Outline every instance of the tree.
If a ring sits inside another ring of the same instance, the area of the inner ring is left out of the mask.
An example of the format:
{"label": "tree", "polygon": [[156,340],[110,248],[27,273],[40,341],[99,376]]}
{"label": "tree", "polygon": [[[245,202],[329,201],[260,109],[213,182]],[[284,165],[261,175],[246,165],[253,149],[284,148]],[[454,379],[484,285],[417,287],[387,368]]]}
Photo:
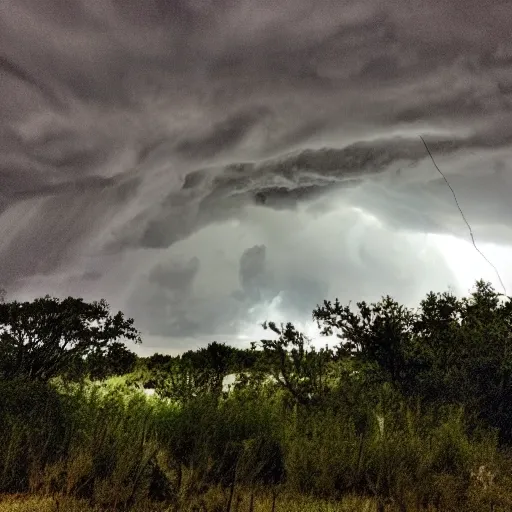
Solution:
{"label": "tree", "polygon": [[190,350],[179,356],[165,361],[166,356],[157,355],[150,358],[157,360],[158,364],[152,366],[148,365],[157,392],[162,396],[184,402],[197,396],[206,394],[216,396],[221,396],[223,378],[228,374],[232,366],[232,359],[236,349],[215,341],[196,351]]}
{"label": "tree", "polygon": [[324,336],[336,334],[340,341],[338,348],[338,357],[343,358],[353,358],[362,363],[371,364],[375,362],[383,373],[383,378],[405,386],[413,369],[411,365],[414,361],[414,347],[413,328],[415,317],[414,313],[387,295],[380,302],[369,304],[363,301],[357,303],[358,311],[354,312],[349,306],[343,306],[337,298],[334,302],[326,301],[313,311],[313,317]]}
{"label": "tree", "polygon": [[473,420],[484,420],[487,424],[499,429],[502,440],[512,441],[512,300],[497,293],[491,284],[479,280],[469,297],[459,298],[449,292],[428,294],[415,312],[386,297],[374,304],[357,303],[357,309],[344,306],[338,301],[326,301],[314,310],[313,317],[325,335],[337,334],[340,339],[338,353],[341,358],[364,367],[368,364],[375,366],[379,380],[393,382],[405,396],[413,396],[430,405],[456,404],[464,406]]}
{"label": "tree", "polygon": [[253,350],[258,346],[262,348],[270,373],[276,381],[277,385],[287,390],[298,404],[307,405],[317,402],[327,393],[328,375],[328,366],[332,358],[332,352],[326,348],[316,352],[314,347],[310,345],[310,340],[290,323],[279,327],[273,322],[264,322],[263,327],[271,330],[279,336],[275,340],[262,340],[252,344]]}
{"label": "tree", "polygon": [[186,402],[206,391],[203,379],[199,373],[194,367],[189,359],[182,359],[178,357],[173,359],[165,366],[165,370],[159,369],[150,371],[150,377],[146,382],[146,386],[150,383],[153,385],[157,393],[162,397],[171,399],[175,401]]}
{"label": "tree", "polygon": [[201,371],[207,389],[211,392],[219,394],[222,390],[222,383],[225,376],[229,373],[234,352],[234,349],[225,344],[214,341],[205,348],[201,349],[194,354],[193,358],[196,371]]}
{"label": "tree", "polygon": [[6,302],[0,304],[0,376],[7,379],[18,378],[45,381],[66,371],[77,358],[86,358],[89,354],[108,351],[115,341],[121,338],[141,343],[140,335],[133,325],[133,319],[126,319],[121,311],[111,316],[107,302],[103,300],[87,303],[83,299],[69,297],[63,300],[46,296],[30,302]]}
{"label": "tree", "polygon": [[99,380],[118,375],[124,375],[132,372],[135,368],[137,360],[137,355],[129,350],[123,343],[115,341],[105,349],[100,348],[96,349],[89,353],[85,361],[86,372],[92,380]]}

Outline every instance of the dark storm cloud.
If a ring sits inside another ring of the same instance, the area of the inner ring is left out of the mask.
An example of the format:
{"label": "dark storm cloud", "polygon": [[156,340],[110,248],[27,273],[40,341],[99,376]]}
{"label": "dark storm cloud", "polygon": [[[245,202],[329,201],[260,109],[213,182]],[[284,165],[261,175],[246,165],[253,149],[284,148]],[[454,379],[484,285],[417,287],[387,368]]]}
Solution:
{"label": "dark storm cloud", "polygon": [[139,318],[142,324],[149,333],[154,335],[163,334],[178,336],[191,332],[197,331],[200,326],[188,313],[189,304],[192,297],[192,289],[194,281],[200,268],[200,262],[197,257],[193,257],[188,260],[175,259],[158,263],[151,269],[147,277],[147,284],[130,302],[128,306],[135,310],[141,311]]}
{"label": "dark storm cloud", "polygon": [[146,212],[135,219],[133,224],[124,228],[121,238],[124,244],[154,248],[168,247],[187,236],[196,229],[210,223],[238,215],[245,205],[252,202],[278,208],[291,207],[302,199],[310,199],[325,189],[335,186],[351,184],[365,174],[380,172],[388,168],[393,162],[404,161],[408,163],[426,155],[417,140],[389,140],[378,144],[360,143],[341,149],[306,150],[299,153],[259,163],[243,163],[227,166],[223,169],[193,171],[186,174],[181,191],[174,191],[157,204],[149,207]]}
{"label": "dark storm cloud", "polygon": [[[243,288],[259,289],[261,301],[275,300],[287,311],[306,311],[313,296],[331,293],[329,274],[346,273],[354,290],[367,287],[408,286],[412,277],[398,279],[399,269],[391,266],[389,281],[367,266],[387,265],[383,251],[373,244],[370,249],[383,258],[377,261],[364,252],[349,213],[340,217],[340,238],[350,231],[353,245],[336,247],[354,256],[313,270],[315,259],[327,257],[332,232],[318,238],[319,251],[288,273],[279,255],[300,243],[283,236],[269,236],[277,222],[287,234],[303,228],[340,206],[358,203],[382,222],[380,229],[461,233],[459,215],[446,184],[433,167],[417,135],[423,133],[442,170],[446,172],[473,227],[486,240],[511,241],[506,225],[512,222],[509,197],[512,154],[512,45],[510,41],[511,2],[405,1],[264,0],[260,2],[220,0],[6,0],[0,6],[0,281],[10,289],[29,293],[43,284],[49,293],[84,289],[112,294],[109,300],[147,311],[146,328],[163,336],[236,331],[237,322],[254,318],[240,308],[259,308],[256,300],[239,301],[233,294]],[[239,283],[239,267],[252,256],[266,286]],[[367,267],[348,271],[358,257]]]}
{"label": "dark storm cloud", "polygon": [[168,262],[160,264],[153,268],[149,275],[149,282],[158,284],[160,286],[168,290],[177,290],[181,292],[188,292],[199,269],[200,263],[199,259],[197,257],[193,257],[187,263],[179,262]]}
{"label": "dark storm cloud", "polygon": [[239,277],[241,286],[243,291],[248,298],[257,301],[261,299],[262,292],[266,285],[265,261],[266,257],[266,249],[265,245],[256,245],[245,250],[240,259]]}
{"label": "dark storm cloud", "polygon": [[[137,181],[117,182],[103,178],[83,178],[78,181],[56,185],[42,184],[37,191],[28,189],[12,191],[9,201],[16,201],[4,210],[4,223],[1,227],[0,234],[3,242],[0,246],[1,271],[2,281],[6,287],[33,274],[46,274],[56,270],[81,253],[94,250],[95,235],[105,227],[98,223],[100,218],[105,222],[112,221],[118,213],[122,211],[126,203],[132,201],[137,189]],[[27,181],[25,185],[30,186],[31,182]]]}
{"label": "dark storm cloud", "polygon": [[33,197],[55,196],[69,192],[77,192],[82,193],[91,190],[103,191],[103,189],[115,186],[115,179],[96,176],[86,177],[71,181],[54,184],[43,182],[34,184],[34,180],[26,174],[25,170],[16,169],[10,166],[4,171],[0,171],[0,175],[3,187],[2,193],[14,199],[27,199]]}
{"label": "dark storm cloud", "polygon": [[[396,137],[352,144],[340,149],[325,148],[316,150],[305,150],[275,159],[265,160],[260,163],[241,163],[227,166],[222,169],[208,169],[192,171],[185,175],[181,190],[172,192],[159,203],[149,207],[122,231],[118,248],[124,246],[159,248],[168,247],[187,237],[195,230],[212,223],[239,216],[246,205],[251,203],[277,209],[293,208],[302,201],[311,200],[335,189],[358,186],[363,180],[387,171],[407,173],[413,165],[423,162],[426,178],[418,185],[412,185],[412,192],[424,193],[428,196],[445,193],[446,184],[441,176],[431,172],[433,168],[428,154],[419,137],[410,138]],[[505,128],[499,137],[494,138],[492,133],[482,132],[467,138],[455,138],[437,137],[429,141],[429,147],[439,158],[459,154],[468,150],[506,147],[510,138]],[[490,219],[497,221],[503,211],[491,211],[486,212]],[[449,212],[454,209],[448,201],[444,206]],[[436,225],[434,217],[440,213],[433,212],[431,227]],[[479,218],[486,217],[485,211],[481,211]],[[445,171],[450,174],[451,165]]]}
{"label": "dark storm cloud", "polygon": [[210,129],[206,135],[186,140],[179,143],[176,149],[178,153],[190,158],[210,158],[222,151],[227,151],[241,141],[253,126],[259,121],[261,121],[265,113],[265,109],[257,109],[253,111],[236,113],[227,119],[216,124]]}
{"label": "dark storm cloud", "polygon": [[11,60],[7,57],[0,54],[0,74],[14,79],[34,89],[43,96],[43,98],[58,108],[63,105],[60,99],[51,88],[47,87],[45,84],[34,77],[15,62]]}

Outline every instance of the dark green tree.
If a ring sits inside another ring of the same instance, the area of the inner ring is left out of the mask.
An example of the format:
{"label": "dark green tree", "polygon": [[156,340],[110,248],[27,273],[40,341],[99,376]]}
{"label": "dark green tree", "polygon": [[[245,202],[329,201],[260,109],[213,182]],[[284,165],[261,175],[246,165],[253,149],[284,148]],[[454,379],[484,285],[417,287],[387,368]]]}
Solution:
{"label": "dark green tree", "polygon": [[363,364],[376,364],[381,371],[381,378],[406,387],[415,369],[415,364],[419,363],[415,353],[415,341],[413,337],[413,328],[415,317],[414,312],[398,303],[387,295],[380,302],[369,304],[363,301],[357,303],[357,312],[348,305],[344,307],[337,298],[334,302],[326,301],[313,311],[313,317],[321,331],[322,335],[336,335],[340,340],[337,357],[343,359],[352,358]]}
{"label": "dark green tree", "polygon": [[230,371],[232,367],[232,359],[235,352],[233,348],[225,344],[214,341],[205,348],[201,349],[197,352],[196,366],[198,370],[202,369],[207,381],[208,388],[213,392],[220,392],[222,389],[222,382],[224,378]]}
{"label": "dark green tree", "polygon": [[157,370],[165,371],[167,369],[171,367],[172,363],[175,358],[173,356],[165,354],[156,353],[148,357],[141,359],[145,364],[146,368],[150,371]]}
{"label": "dark green tree", "polygon": [[86,372],[92,380],[99,380],[118,375],[124,375],[132,372],[135,368],[137,360],[137,355],[128,349],[123,343],[115,341],[109,345],[106,349],[96,349],[89,353],[85,360]]}
{"label": "dark green tree", "polygon": [[157,391],[160,395],[184,402],[200,395],[209,394],[217,396],[221,395],[223,378],[233,369],[233,356],[237,350],[222,343],[212,342],[208,346],[195,351],[190,350],[178,357],[168,359],[164,356],[156,357],[156,364],[148,363],[148,367]]}
{"label": "dark green tree", "polygon": [[423,397],[430,401],[440,401],[463,404],[469,412],[499,428],[503,436],[512,436],[511,421],[512,391],[512,304],[509,297],[502,301],[502,296],[494,290],[491,284],[480,280],[476,283],[475,288],[469,296],[459,299],[449,293],[437,294],[430,293],[421,304],[415,331],[421,339],[429,370],[424,379]]}
{"label": "dark green tree", "polygon": [[318,351],[310,344],[310,340],[290,323],[279,327],[273,322],[263,323],[264,329],[269,329],[278,335],[277,339],[267,339],[252,343],[253,349],[260,348],[263,352],[268,369],[278,385],[290,393],[296,403],[303,405],[309,405],[321,401],[328,389],[328,380],[329,364],[332,359],[332,352],[326,348]]}
{"label": "dark green tree", "polygon": [[207,390],[203,377],[196,369],[189,359],[174,358],[170,363],[166,365],[165,370],[154,370],[150,372],[150,378],[147,382],[152,384],[160,396],[184,403],[206,392]]}
{"label": "dark green tree", "polygon": [[406,396],[418,398],[424,403],[432,405],[455,404],[462,405],[474,422],[484,421],[500,430],[502,439],[512,441],[512,359],[512,301],[496,292],[490,283],[478,281],[469,297],[460,298],[449,292],[427,294],[416,311],[407,308],[388,297],[369,305],[364,302],[357,303],[357,309],[342,305],[338,300],[332,302],[326,301],[314,310],[313,317],[325,335],[336,334],[340,339],[338,358],[352,362],[364,372],[374,372],[371,381],[391,382]]}
{"label": "dark green tree", "polygon": [[105,353],[113,343],[122,338],[140,343],[140,335],[133,325],[133,319],[126,319],[121,311],[112,316],[106,301],[87,303],[83,299],[69,297],[63,300],[47,296],[30,302],[5,302],[0,304],[0,376],[5,379],[22,378],[32,380],[45,381],[66,371],[79,358],[85,358],[92,353]]}
{"label": "dark green tree", "polygon": [[204,392],[217,393],[221,392],[223,378],[229,373],[232,367],[232,361],[235,349],[224,344],[215,341],[196,351],[188,351],[181,356],[181,364],[188,368],[194,373],[194,378],[196,383]]}

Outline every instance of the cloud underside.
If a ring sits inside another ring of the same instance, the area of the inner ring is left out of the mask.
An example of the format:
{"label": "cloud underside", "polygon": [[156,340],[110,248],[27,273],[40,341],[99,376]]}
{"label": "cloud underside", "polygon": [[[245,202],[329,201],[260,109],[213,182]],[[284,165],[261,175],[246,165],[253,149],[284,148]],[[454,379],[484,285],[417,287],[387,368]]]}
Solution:
{"label": "cloud underside", "polygon": [[309,0],[260,2],[194,1],[136,1],[9,0],[0,9],[0,282],[14,295],[27,297],[42,293],[100,295],[134,315],[145,332],[178,347],[178,339],[236,335],[268,313],[295,318],[307,317],[318,300],[337,295],[353,299],[391,294],[413,301],[429,287],[445,287],[456,279],[437,249],[424,236],[429,233],[469,236],[448,186],[433,165],[418,135],[423,135],[450,184],[479,241],[511,244],[512,53],[508,37],[511,3],[441,2],[338,2]]}

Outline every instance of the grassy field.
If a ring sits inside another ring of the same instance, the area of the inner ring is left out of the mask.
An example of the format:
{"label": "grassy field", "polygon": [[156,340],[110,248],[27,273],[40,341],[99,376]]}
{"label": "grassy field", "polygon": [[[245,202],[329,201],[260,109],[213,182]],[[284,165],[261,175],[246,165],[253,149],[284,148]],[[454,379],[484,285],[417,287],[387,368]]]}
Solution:
{"label": "grassy field", "polygon": [[[0,481],[5,498],[0,500],[0,511],[85,512],[116,510],[191,512],[384,511],[367,496],[377,496],[387,501],[386,512],[417,510],[480,512],[512,510],[511,457],[498,448],[495,434],[487,431],[469,433],[460,410],[422,411],[399,404],[386,414],[386,430],[383,436],[376,421],[360,428],[364,435],[356,432],[354,413],[319,411],[299,416],[268,398],[243,394],[220,402],[205,398],[188,402],[180,408],[105,384],[101,386],[73,386],[66,391],[31,385],[21,389],[21,385],[5,383],[1,387],[0,400],[5,402],[0,454]],[[259,491],[251,507],[250,488]],[[278,493],[275,505],[271,493]]]}
{"label": "grassy field", "polygon": [[[0,497],[0,511],[33,511],[271,512],[356,511],[395,512],[512,512],[512,301],[502,305],[497,294],[483,283],[467,301],[447,295],[428,295],[420,314],[407,311],[389,298],[369,309],[362,303],[358,318],[346,308],[334,313],[324,310],[327,320],[343,314],[356,343],[365,343],[359,354],[310,350],[290,323],[277,341],[263,340],[257,361],[254,351],[239,353],[217,343],[174,361],[158,355],[143,362],[137,371],[108,379],[70,378],[74,371],[47,381],[25,377],[0,379]],[[234,353],[244,377],[230,393],[222,393],[222,376],[233,371]],[[147,398],[139,386],[151,383],[159,393]],[[284,376],[270,384],[263,381],[267,374]],[[0,344],[7,356],[16,348]],[[8,314],[17,318],[17,306]],[[244,366],[252,362],[251,373]]]}
{"label": "grassy field", "polygon": [[[254,500],[252,509],[249,495],[235,497],[231,508],[232,512],[247,512],[251,510],[255,512],[306,512],[368,512],[376,510],[376,504],[370,500],[353,497],[347,497],[341,502],[331,502],[305,498],[296,498],[288,496],[279,496],[274,503],[272,496],[260,496]],[[87,502],[63,496],[47,497],[41,497],[21,495],[5,495],[0,497],[0,512],[104,512],[116,510],[89,506]],[[191,500],[189,504],[181,508],[150,505],[141,505],[131,510],[138,512],[226,512],[225,496],[220,492],[213,492],[198,501]]]}
{"label": "grassy field", "polygon": [[211,489],[200,498],[192,498],[179,505],[166,505],[140,503],[132,508],[91,506],[87,501],[65,496],[0,495],[0,512],[122,512],[126,511],[139,512],[410,512],[460,512],[512,512],[512,506],[508,505],[494,506],[473,503],[459,507],[445,504],[437,507],[431,505],[420,509],[414,505],[404,507],[394,503],[378,504],[375,500],[353,496],[346,496],[340,501],[321,500],[313,497],[297,496],[284,493],[275,498],[270,494],[259,495],[251,501],[249,493],[236,493],[230,506],[227,505],[229,499],[225,491],[218,489]]}

